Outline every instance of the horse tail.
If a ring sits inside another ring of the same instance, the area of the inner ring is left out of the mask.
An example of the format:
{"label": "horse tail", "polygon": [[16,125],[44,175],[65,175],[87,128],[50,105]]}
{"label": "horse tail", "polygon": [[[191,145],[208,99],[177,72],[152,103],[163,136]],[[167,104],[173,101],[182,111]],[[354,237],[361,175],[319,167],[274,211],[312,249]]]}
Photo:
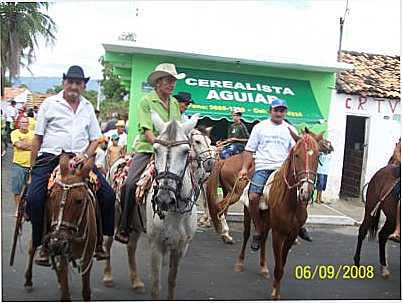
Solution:
{"label": "horse tail", "polygon": [[370,216],[370,220],[369,235],[369,240],[375,240],[377,234],[379,222],[381,211],[382,210],[378,209],[375,214],[374,216]]}
{"label": "horse tail", "polygon": [[220,233],[221,226],[219,220],[218,216],[217,197],[217,190],[219,183],[219,179],[220,174],[224,161],[218,161],[215,165],[212,172],[209,177],[206,183],[206,199],[210,216],[214,227],[216,232]]}

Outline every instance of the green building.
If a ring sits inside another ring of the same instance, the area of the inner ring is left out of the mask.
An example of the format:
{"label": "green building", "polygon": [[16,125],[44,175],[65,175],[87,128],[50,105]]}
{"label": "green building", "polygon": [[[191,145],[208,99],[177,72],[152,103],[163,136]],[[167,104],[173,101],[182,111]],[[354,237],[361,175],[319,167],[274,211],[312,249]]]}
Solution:
{"label": "green building", "polygon": [[113,65],[114,71],[120,78],[130,93],[128,146],[130,147],[137,133],[137,105],[143,94],[148,92],[152,89],[146,81],[147,77],[159,63],[172,63],[176,65],[177,71],[186,73],[186,79],[177,81],[175,92],[184,91],[192,93],[192,99],[196,102],[187,110],[188,115],[200,112],[202,119],[199,123],[214,126],[213,139],[218,139],[226,137],[226,131],[231,120],[231,112],[235,107],[243,112],[243,118],[250,128],[255,123],[268,117],[267,110],[272,99],[277,98],[287,99],[289,109],[287,119],[298,128],[308,125],[315,131],[326,130],[331,96],[335,86],[335,73],[348,68],[347,64],[335,62],[329,65],[308,64],[294,61],[264,61],[236,58],[231,58],[173,51],[138,47],[132,42],[120,41],[115,44],[103,44],[105,51],[105,60]]}

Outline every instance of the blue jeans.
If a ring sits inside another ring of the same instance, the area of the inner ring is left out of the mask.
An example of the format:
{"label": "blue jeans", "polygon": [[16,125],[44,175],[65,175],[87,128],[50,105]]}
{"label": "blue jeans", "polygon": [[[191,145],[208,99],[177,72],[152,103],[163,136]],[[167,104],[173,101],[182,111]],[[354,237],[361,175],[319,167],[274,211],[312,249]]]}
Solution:
{"label": "blue jeans", "polygon": [[[52,172],[59,163],[59,157],[52,160],[55,156],[51,154],[45,153],[37,158],[37,161],[41,160],[41,166],[34,166],[31,172],[31,183],[27,192],[27,199],[26,212],[31,221],[32,227],[32,239],[34,248],[41,245],[43,232],[44,207],[47,196],[47,189],[48,181]],[[96,193],[98,204],[100,208],[102,220],[103,235],[113,236],[114,231],[115,193],[104,177],[94,165],[93,171],[97,176],[101,184],[100,188]]]}
{"label": "blue jeans", "polygon": [[220,156],[222,160],[223,159],[226,159],[232,156],[240,153],[244,151],[244,147],[245,148],[243,144],[235,143],[230,145],[222,151]]}
{"label": "blue jeans", "polygon": [[322,174],[317,174],[316,187],[317,191],[325,191],[326,189],[327,179],[328,175]]}
{"label": "blue jeans", "polygon": [[252,192],[257,193],[261,195],[262,194],[267,181],[269,177],[274,171],[275,170],[258,170],[257,172],[256,170],[251,180],[251,183],[249,189],[249,193]]}
{"label": "blue jeans", "polygon": [[14,195],[19,195],[21,192],[24,185],[27,181],[28,175],[28,168],[26,168],[17,164],[13,163],[12,166],[12,172],[11,185],[12,191]]}

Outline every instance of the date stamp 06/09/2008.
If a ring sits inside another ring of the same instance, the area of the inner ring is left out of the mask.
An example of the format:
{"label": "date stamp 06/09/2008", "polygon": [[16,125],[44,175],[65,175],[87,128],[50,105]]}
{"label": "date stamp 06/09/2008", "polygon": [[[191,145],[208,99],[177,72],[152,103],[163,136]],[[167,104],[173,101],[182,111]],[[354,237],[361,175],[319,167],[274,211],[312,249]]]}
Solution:
{"label": "date stamp 06/09/2008", "polygon": [[375,274],[374,271],[374,267],[371,265],[362,265],[358,266],[354,265],[329,265],[324,264],[320,265],[299,265],[295,266],[294,271],[294,278],[298,280],[312,280],[316,279],[323,280],[336,280],[341,279],[345,280],[360,279],[373,279]]}

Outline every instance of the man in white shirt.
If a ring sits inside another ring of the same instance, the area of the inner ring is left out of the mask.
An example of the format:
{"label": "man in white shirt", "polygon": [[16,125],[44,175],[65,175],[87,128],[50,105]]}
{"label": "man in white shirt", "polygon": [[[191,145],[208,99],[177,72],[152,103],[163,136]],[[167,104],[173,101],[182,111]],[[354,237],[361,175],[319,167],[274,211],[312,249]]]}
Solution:
{"label": "man in white shirt", "polygon": [[5,131],[6,129],[7,142],[10,143],[11,143],[10,136],[11,131],[14,129],[15,129],[15,124],[18,114],[18,110],[16,107],[16,102],[15,100],[11,100],[10,105],[9,104],[6,108],[6,126]]}
{"label": "man in white shirt", "polygon": [[[239,174],[241,178],[247,177],[248,173],[248,168],[251,167],[252,161],[255,161],[255,172],[252,178],[249,190],[249,198],[250,204],[249,209],[250,215],[254,223],[256,231],[253,237],[251,246],[252,250],[258,250],[260,246],[262,228],[262,224],[259,211],[259,201],[266,183],[270,175],[276,170],[281,167],[282,163],[286,160],[290,150],[295,143],[289,131],[289,127],[293,132],[297,133],[296,129],[284,120],[287,112],[288,107],[286,101],[281,99],[276,99],[271,102],[269,113],[271,118],[260,122],[253,128],[249,139],[245,149],[243,166]],[[305,240],[305,234],[301,235]],[[255,159],[252,157],[255,152]]]}
{"label": "man in white shirt", "polygon": [[[47,98],[41,105],[38,113],[35,134],[32,147],[31,162],[32,167],[31,176],[31,184],[28,190],[26,213],[32,224],[32,236],[33,246],[37,247],[42,244],[44,203],[46,199],[48,179],[59,161],[59,156],[63,151],[75,154],[75,162],[79,163],[93,156],[98,145],[98,140],[101,136],[101,131],[92,104],[81,95],[85,88],[89,78],[85,78],[82,68],[78,66],[71,66],[66,74],[63,74],[63,89],[59,94]],[[101,184],[100,188],[96,194],[101,212],[103,234],[111,236],[114,231],[114,209],[115,195],[112,189],[95,165],[93,170]],[[38,265],[49,266],[47,251],[42,247],[39,257],[35,260]],[[102,235],[99,234],[96,252],[97,259],[108,258],[102,248]]]}

